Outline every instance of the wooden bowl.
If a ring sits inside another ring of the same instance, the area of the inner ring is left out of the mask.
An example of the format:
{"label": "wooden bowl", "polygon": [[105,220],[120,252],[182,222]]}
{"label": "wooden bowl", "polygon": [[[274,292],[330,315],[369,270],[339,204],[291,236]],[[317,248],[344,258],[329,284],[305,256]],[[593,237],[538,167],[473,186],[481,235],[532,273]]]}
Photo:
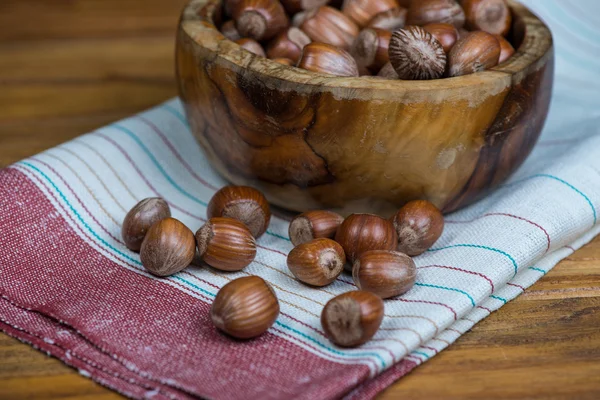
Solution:
{"label": "wooden bowl", "polygon": [[352,78],[327,76],[276,63],[248,52],[226,38],[214,27],[221,23],[221,0],[192,0],[183,12],[177,38],[177,69],[180,92],[192,130],[213,166],[228,180],[237,185],[250,185],[264,192],[271,204],[299,212],[323,207],[344,213],[369,212],[389,216],[406,202],[415,199],[428,199],[447,213],[469,204],[503,181],[523,162],[534,146],[545,122],[552,90],[554,61],[552,36],[547,26],[523,6],[511,0],[514,22],[509,39],[518,47],[515,55],[504,63],[488,71],[455,78],[426,81],[385,80],[371,77]]}

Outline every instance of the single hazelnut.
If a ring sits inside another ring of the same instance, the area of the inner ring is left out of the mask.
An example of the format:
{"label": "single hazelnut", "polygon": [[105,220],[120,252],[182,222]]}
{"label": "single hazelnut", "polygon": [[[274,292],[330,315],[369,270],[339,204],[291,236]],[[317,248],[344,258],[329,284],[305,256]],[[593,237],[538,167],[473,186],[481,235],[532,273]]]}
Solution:
{"label": "single hazelnut", "polygon": [[261,45],[256,41],[252,39],[248,38],[244,38],[237,40],[234,42],[238,44],[242,47],[250,52],[259,56],[266,57],[266,55]]}
{"label": "single hazelnut", "polygon": [[421,254],[431,247],[438,239],[442,234],[444,227],[444,218],[442,213],[436,206],[429,202],[424,200],[417,200],[406,203],[391,219],[393,225],[398,236],[398,243],[397,250],[411,256],[416,256]]}
{"label": "single hazelnut", "polygon": [[171,216],[170,208],[166,201],[161,198],[146,198],[138,203],[127,213],[122,226],[122,237],[125,244],[132,251],[139,251],[147,232],[154,223]]}
{"label": "single hazelnut", "polygon": [[323,6],[316,9],[307,11],[294,18],[301,21],[299,26],[313,41],[325,43],[344,49],[349,49],[359,32],[359,27],[348,17],[337,9],[327,6]]}
{"label": "single hazelnut", "polygon": [[272,60],[280,64],[288,66],[295,66],[295,64],[291,59],[287,58],[274,58]]}
{"label": "single hazelnut", "polygon": [[396,248],[397,244],[397,237],[396,232],[391,222],[375,215],[369,214],[352,214],[345,219],[340,226],[336,234],[335,239],[343,248],[349,262],[352,263],[364,252],[370,250],[392,250]]}
{"label": "single hazelnut", "polygon": [[400,79],[409,80],[421,80],[438,79],[444,74],[447,62],[447,57],[441,44],[431,34],[421,27],[413,26],[409,26],[394,32],[390,40],[389,49],[389,58]]}
{"label": "single hazelnut", "polygon": [[367,23],[366,27],[371,28],[378,28],[393,31],[403,28],[405,26],[406,20],[407,9],[402,7],[397,7],[374,15],[372,19]]}
{"label": "single hazelnut", "polygon": [[194,236],[191,230],[178,220],[169,217],[161,220],[152,225],[147,234],[142,244],[140,252],[140,258],[143,266],[151,273],[158,276],[167,276],[175,274],[190,265],[195,255],[195,243]]}
{"label": "single hazelnut", "polygon": [[480,31],[471,32],[462,38],[458,40],[448,55],[449,75],[451,77],[461,76],[486,70],[497,65],[499,60],[501,50],[498,40],[492,35],[486,32]]}
{"label": "single hazelnut", "polygon": [[302,54],[297,66],[304,69],[318,73],[327,74],[338,76],[346,76],[355,77],[359,76],[359,71],[355,60],[349,53],[333,45],[318,42],[314,42],[304,47]]}
{"label": "single hazelnut", "polygon": [[200,256],[203,261],[214,268],[225,271],[238,271],[244,268],[252,262],[256,255],[256,245],[255,240],[245,224],[235,219],[222,217],[215,217],[210,219],[197,231],[195,235]]}
{"label": "single hazelnut", "polygon": [[325,5],[330,1],[328,0],[280,0],[288,14],[292,15],[302,11],[309,10]]}
{"label": "single hazelnut", "polygon": [[382,78],[389,79],[399,79],[399,75],[398,74],[391,63],[387,62],[381,69],[378,73],[377,76]]}
{"label": "single hazelnut", "polygon": [[368,68],[370,70],[379,71],[389,60],[389,54],[388,50],[392,32],[377,28],[367,28],[362,30],[354,42],[351,49],[351,53],[359,66]]}
{"label": "single hazelnut", "polygon": [[421,0],[411,2],[407,14],[407,25],[417,25],[422,26],[431,23],[450,23],[459,28],[463,26],[465,21],[465,16],[462,7],[454,0]]}
{"label": "single hazelnut", "polygon": [[247,339],[256,337],[264,333],[271,327],[278,317],[280,308],[276,294],[270,285],[258,276],[249,276],[236,279],[228,283],[220,289],[215,298],[211,307],[210,316],[213,323],[217,328],[231,336],[240,339]]}
{"label": "single hazelnut", "polygon": [[245,186],[226,186],[215,193],[211,199],[207,207],[207,216],[209,219],[215,217],[223,217],[232,218],[240,221],[246,225],[255,238],[260,237],[267,229],[270,222],[271,214],[269,204],[263,194],[259,191],[251,187]]}
{"label": "single hazelnut", "polygon": [[359,27],[364,27],[377,14],[388,11],[399,7],[396,0],[344,0],[341,10],[346,15],[352,19]]}
{"label": "single hazelnut", "polygon": [[501,52],[500,53],[499,60],[499,64],[500,64],[509,59],[515,52],[515,50],[511,43],[502,36],[500,35],[494,35],[494,36],[498,41],[500,45]]}
{"label": "single hazelnut", "polygon": [[242,38],[240,34],[235,26],[235,22],[233,20],[229,20],[224,23],[221,27],[221,33],[228,39],[232,41],[236,41]]}
{"label": "single hazelnut", "polygon": [[344,268],[345,260],[345,255],[341,246],[336,242],[330,239],[324,238],[319,238],[299,245],[291,250],[287,258],[287,266],[294,276],[300,281],[313,286],[325,286],[331,283],[340,275]]}
{"label": "single hazelnut", "polygon": [[511,28],[512,18],[511,12],[507,4],[506,0],[463,0],[462,3],[466,19],[466,27],[471,30],[481,30],[493,34],[506,36]]}
{"label": "single hazelnut", "polygon": [[298,28],[294,27],[290,27],[279,35],[268,44],[266,53],[268,57],[273,59],[278,58],[287,58],[291,60],[295,63],[299,60],[303,49],[307,44],[311,43],[311,39],[302,31]]}
{"label": "single hazelnut", "polygon": [[335,297],[328,302],[323,309],[321,316],[321,323],[325,333],[330,340],[339,346],[348,347],[355,347],[365,343],[373,337],[379,328],[384,316],[384,305],[382,299],[378,296],[372,293],[364,291],[352,291],[341,294]]}
{"label": "single hazelnut", "polygon": [[431,23],[433,24],[428,24],[422,27],[432,35],[441,44],[443,48],[445,53],[449,53],[449,52],[454,45],[458,39],[459,34],[458,31],[454,25],[445,23]]}
{"label": "single hazelnut", "polygon": [[286,28],[289,24],[289,20],[281,3],[277,0],[241,0],[233,10],[232,16],[236,23],[236,26],[240,34],[244,37],[248,37],[258,41],[270,39]]}
{"label": "single hazelnut", "polygon": [[319,210],[311,210],[297,216],[290,222],[289,229],[289,236],[292,243],[295,246],[305,243],[317,238],[334,238],[338,228],[344,219],[341,215],[331,211]]}
{"label": "single hazelnut", "polygon": [[417,273],[416,266],[412,258],[403,253],[395,251],[373,250],[364,253],[354,262],[352,272],[354,282],[359,289],[371,292],[379,296],[383,299],[389,298],[401,295],[411,289],[415,282]]}

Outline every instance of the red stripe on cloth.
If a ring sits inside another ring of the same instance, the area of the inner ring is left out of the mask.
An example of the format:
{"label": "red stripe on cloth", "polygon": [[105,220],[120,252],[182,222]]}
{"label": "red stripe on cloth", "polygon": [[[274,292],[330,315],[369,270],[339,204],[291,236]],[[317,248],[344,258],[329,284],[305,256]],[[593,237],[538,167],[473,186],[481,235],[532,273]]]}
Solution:
{"label": "red stripe on cloth", "polygon": [[[19,305],[54,323],[57,330],[70,327],[104,353],[111,355],[131,371],[148,379],[206,397],[221,399],[254,398],[317,398],[339,396],[369,377],[369,368],[364,365],[344,365],[326,360],[278,336],[267,334],[252,341],[235,341],[220,334],[212,325],[209,318],[209,305],[162,282],[125,269],[103,256],[74,232],[39,189],[20,172],[10,169],[0,173],[0,253],[0,265],[4,266],[0,279],[0,293]],[[117,383],[106,381],[107,385],[116,388]]]}
{"label": "red stripe on cloth", "polygon": [[454,270],[459,271],[470,274],[479,276],[483,278],[490,284],[492,293],[496,290],[495,289],[493,282],[490,278],[485,275],[481,273],[464,269],[456,267],[451,266],[439,265],[429,265],[425,266],[417,267],[417,269],[437,268]]}
{"label": "red stripe on cloth", "polygon": [[507,285],[513,286],[518,288],[522,290],[523,291],[525,291],[525,288],[523,286],[516,284],[508,282],[507,281]]}

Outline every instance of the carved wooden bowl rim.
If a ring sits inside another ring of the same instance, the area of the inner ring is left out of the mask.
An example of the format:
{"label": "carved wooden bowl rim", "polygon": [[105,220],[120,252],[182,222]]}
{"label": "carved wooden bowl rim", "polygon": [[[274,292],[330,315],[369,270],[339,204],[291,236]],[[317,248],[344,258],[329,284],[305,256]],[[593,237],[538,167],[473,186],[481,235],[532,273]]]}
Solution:
{"label": "carved wooden bowl rim", "polygon": [[521,44],[511,58],[502,64],[489,70],[464,76],[425,81],[410,81],[382,79],[374,77],[340,77],[320,74],[289,66],[279,64],[269,59],[255,55],[224,37],[215,26],[213,20],[221,8],[222,0],[191,0],[183,10],[180,23],[180,30],[190,37],[198,46],[210,52],[209,56],[215,61],[228,63],[240,70],[248,70],[272,79],[279,84],[281,89],[301,90],[303,85],[317,86],[335,91],[339,89],[345,98],[353,89],[360,93],[367,89],[372,96],[374,92],[420,92],[442,91],[483,84],[492,85],[505,81],[508,75],[515,77],[519,81],[536,66],[541,67],[546,64],[541,59],[550,57],[553,44],[552,35],[546,24],[523,5],[513,0],[509,0],[515,21],[521,21],[525,33]]}

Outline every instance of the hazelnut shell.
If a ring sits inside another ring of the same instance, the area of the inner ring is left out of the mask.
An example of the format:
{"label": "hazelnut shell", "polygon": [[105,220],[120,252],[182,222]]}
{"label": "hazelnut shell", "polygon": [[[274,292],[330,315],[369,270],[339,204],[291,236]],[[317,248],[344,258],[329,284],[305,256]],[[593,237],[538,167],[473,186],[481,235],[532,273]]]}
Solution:
{"label": "hazelnut shell", "polygon": [[211,199],[207,207],[207,218],[220,217],[232,218],[240,221],[246,225],[256,239],[266,232],[271,218],[271,214],[269,204],[263,194],[254,188],[246,186],[226,186],[215,193]]}
{"label": "hazelnut shell", "polygon": [[169,217],[161,220],[152,225],[147,234],[142,244],[140,252],[140,258],[143,266],[152,274],[163,277],[175,274],[190,265],[195,255],[195,243],[194,236],[191,230],[178,220]]}
{"label": "hazelnut shell", "polygon": [[341,246],[336,242],[330,239],[324,238],[319,238],[299,245],[291,250],[287,258],[287,266],[294,276],[300,281],[313,286],[325,286],[331,283],[340,275],[344,268],[345,260],[345,255]]}
{"label": "hazelnut shell", "polygon": [[396,248],[397,244],[397,237],[396,232],[391,222],[375,215],[369,214],[352,214],[345,219],[338,229],[335,239],[343,248],[348,261],[352,264],[363,252],[371,250],[392,250]]}
{"label": "hazelnut shell", "polygon": [[402,295],[412,288],[415,282],[417,273],[416,266],[412,258],[403,253],[395,251],[374,250],[363,253],[354,263],[352,271],[353,279],[356,285],[359,289],[371,292],[379,296],[384,299]]}
{"label": "hazelnut shell", "polygon": [[384,305],[382,299],[378,296],[372,293],[364,291],[352,291],[341,294],[335,297],[328,302],[323,309],[321,316],[321,323],[326,335],[331,341],[340,346],[347,347],[356,347],[368,341],[374,336],[382,322],[384,315]]}
{"label": "hazelnut shell", "polygon": [[256,245],[255,240],[245,224],[235,219],[222,217],[214,217],[198,230],[195,236],[199,252],[201,259],[209,265],[217,269],[225,271],[238,271],[244,268],[252,262],[256,255]]}
{"label": "hazelnut shell", "polygon": [[220,330],[238,339],[248,339],[261,335],[270,328],[278,317],[280,308],[276,295],[271,286],[261,278],[256,276],[248,276],[231,281],[219,290],[211,307],[210,316],[213,323]]}
{"label": "hazelnut shell", "polygon": [[397,250],[411,256],[415,256],[421,254],[431,247],[436,242],[443,232],[444,226],[444,218],[442,213],[436,206],[429,202],[424,200],[416,200],[408,203],[401,208],[391,219],[398,237],[398,245]]}
{"label": "hazelnut shell", "polygon": [[154,223],[171,216],[170,208],[167,202],[161,198],[146,198],[138,203],[127,213],[122,226],[122,237],[125,244],[130,250],[136,251],[140,251],[141,246],[147,232]]}
{"label": "hazelnut shell", "polygon": [[313,210],[300,214],[291,221],[289,227],[289,236],[293,245],[297,246],[317,238],[334,238],[338,228],[344,219],[341,215],[331,211],[319,210]]}

